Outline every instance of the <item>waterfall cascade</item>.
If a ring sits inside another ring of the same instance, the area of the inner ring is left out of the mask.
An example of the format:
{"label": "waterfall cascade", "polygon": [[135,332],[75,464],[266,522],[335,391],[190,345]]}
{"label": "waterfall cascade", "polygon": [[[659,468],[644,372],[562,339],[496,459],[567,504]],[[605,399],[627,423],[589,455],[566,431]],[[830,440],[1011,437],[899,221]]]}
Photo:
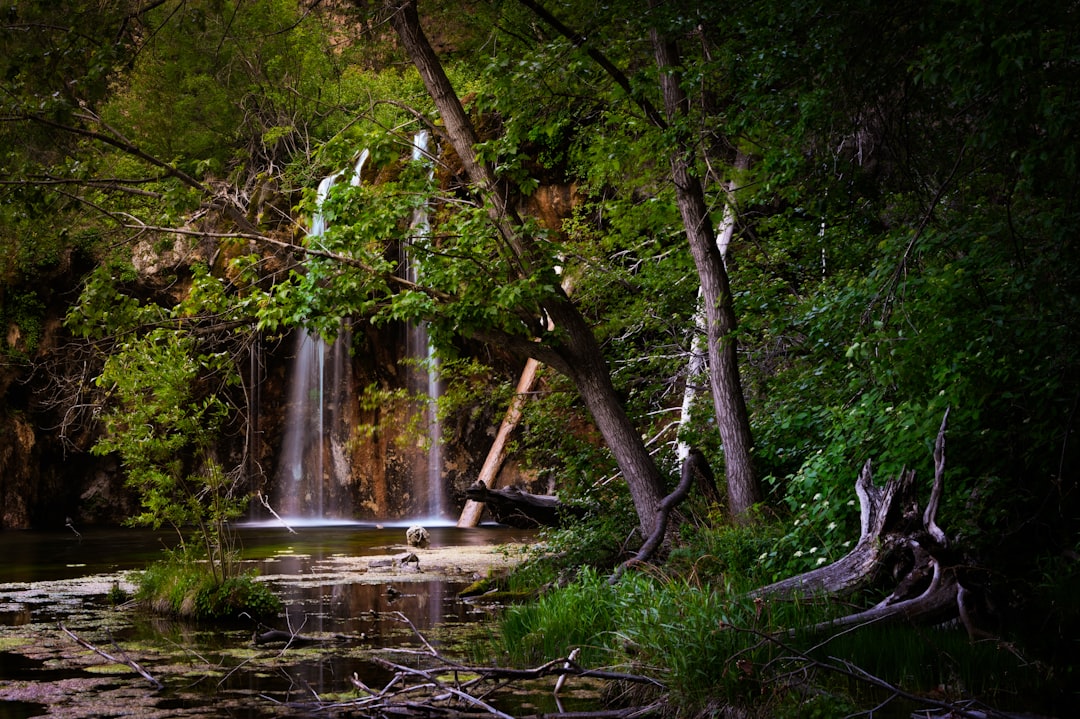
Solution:
{"label": "waterfall cascade", "polygon": [[[290,522],[353,519],[356,511],[350,485],[355,480],[349,448],[357,403],[353,388],[349,350],[351,338],[345,325],[330,345],[317,335],[299,328],[295,334],[295,349],[288,377],[288,402],[277,475],[276,509]],[[408,460],[412,475],[408,509],[402,519],[444,520],[447,511],[442,476],[441,431],[434,404],[441,390],[436,361],[424,323],[416,323],[406,329],[406,381],[410,396],[426,398],[413,402],[411,424],[427,431]],[[321,212],[315,212],[309,232],[309,241],[317,248],[327,225]],[[401,266],[406,278],[416,281],[416,267],[408,243],[402,246]],[[316,192],[319,207],[344,172],[323,178]],[[423,237],[428,231],[427,213],[420,209],[413,218],[413,235]],[[420,160],[427,151],[427,132],[422,132],[414,138],[413,159]],[[365,149],[354,166],[350,183],[357,186],[368,154]],[[376,513],[387,510],[379,506],[368,508]],[[396,517],[376,516],[371,519],[388,519]],[[376,495],[386,497],[385,487]]]}
{"label": "waterfall cascade", "polygon": [[[416,322],[407,327],[406,351],[411,363],[407,366],[409,395],[418,398],[413,411],[417,426],[426,430],[421,442],[425,451],[417,460],[426,466],[417,468],[416,497],[414,512],[418,517],[438,521],[446,518],[446,503],[442,470],[441,427],[437,413],[437,402],[442,390],[437,359],[424,322]],[[429,233],[429,219],[425,208],[416,210],[412,223],[412,239],[401,246],[402,267],[406,278],[415,283],[419,278],[413,242]],[[423,130],[414,137],[412,156],[413,161],[422,161],[428,150],[429,135]]]}
{"label": "waterfall cascade", "polygon": [[[301,328],[295,332],[295,348],[288,380],[288,403],[277,479],[279,512],[293,520],[323,520],[352,518],[348,488],[352,473],[347,446],[351,431],[351,410],[355,402],[350,369],[349,348],[352,339],[344,323],[333,342],[329,344],[320,336]],[[317,210],[308,233],[309,241],[317,247],[326,228],[325,218]],[[341,173],[324,177],[317,190],[317,203],[320,207]],[[368,154],[365,149],[354,167],[351,183],[357,185]]]}

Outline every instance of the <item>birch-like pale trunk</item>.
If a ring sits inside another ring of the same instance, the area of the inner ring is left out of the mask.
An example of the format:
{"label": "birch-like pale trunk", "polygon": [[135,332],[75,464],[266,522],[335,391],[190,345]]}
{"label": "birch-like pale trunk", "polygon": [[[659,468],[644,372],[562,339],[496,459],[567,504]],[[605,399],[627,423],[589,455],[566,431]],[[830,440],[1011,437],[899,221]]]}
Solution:
{"label": "birch-like pale trunk", "polygon": [[[707,322],[704,306],[703,290],[699,284],[694,321],[694,328],[687,368],[679,423],[680,429],[690,423],[693,407],[700,393],[699,384],[700,378],[705,377],[708,367],[706,359],[708,350],[707,339]],[[733,198],[734,184],[729,182],[724,212],[717,237],[717,244],[721,254],[721,258],[726,264],[727,252],[735,228],[735,214]],[[687,441],[679,439],[676,444],[676,457],[680,468],[685,463],[691,448]]]}
{"label": "birch-like pale trunk", "polygon": [[[701,182],[694,172],[692,148],[684,141],[673,149],[670,160],[677,202],[699,278],[705,307],[708,366],[715,413],[724,453],[729,509],[734,516],[740,516],[762,499],[760,485],[754,471],[751,452],[752,436],[737,363],[736,320],[728,275],[708,210]],[[664,108],[670,125],[675,128],[688,116],[688,98],[680,83],[679,58],[676,46],[654,29],[651,34],[664,100]],[[659,0],[650,0],[650,6],[655,7]]]}

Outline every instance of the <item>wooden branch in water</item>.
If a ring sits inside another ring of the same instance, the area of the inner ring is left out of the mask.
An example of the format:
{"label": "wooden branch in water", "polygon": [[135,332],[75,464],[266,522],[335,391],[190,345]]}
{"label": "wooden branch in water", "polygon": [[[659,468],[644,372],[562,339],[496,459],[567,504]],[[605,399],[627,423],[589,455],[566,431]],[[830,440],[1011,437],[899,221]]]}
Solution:
{"label": "wooden branch in water", "polygon": [[296,531],[281,518],[272,507],[269,502],[269,501],[263,493],[259,492],[258,497],[263,506],[292,534],[296,534]]}
{"label": "wooden branch in water", "polygon": [[163,684],[150,674],[135,661],[125,656],[120,658],[115,657],[78,636],[61,624],[58,624],[59,628],[73,640],[80,645],[94,652],[109,661],[114,663],[127,665],[143,677],[149,681],[156,690],[160,690],[164,688]]}
{"label": "wooden branch in water", "polygon": [[[322,711],[342,709],[365,716],[399,717],[442,717],[446,719],[479,719],[484,718],[515,719],[492,704],[491,697],[494,689],[508,688],[512,682],[543,678],[547,676],[567,676],[588,677],[600,680],[651,685],[661,691],[665,685],[650,677],[625,673],[584,669],[571,657],[555,660],[531,669],[467,666],[443,658],[403,613],[396,612],[397,617],[408,623],[425,649],[391,649],[387,651],[414,656],[407,665],[374,655],[370,660],[394,673],[392,678],[380,691],[369,687],[354,673],[351,682],[362,695],[351,701],[304,703],[304,708]],[[597,711],[548,714],[542,716],[568,719],[627,719],[655,711],[656,705]],[[516,719],[540,719],[540,717],[521,716]]]}

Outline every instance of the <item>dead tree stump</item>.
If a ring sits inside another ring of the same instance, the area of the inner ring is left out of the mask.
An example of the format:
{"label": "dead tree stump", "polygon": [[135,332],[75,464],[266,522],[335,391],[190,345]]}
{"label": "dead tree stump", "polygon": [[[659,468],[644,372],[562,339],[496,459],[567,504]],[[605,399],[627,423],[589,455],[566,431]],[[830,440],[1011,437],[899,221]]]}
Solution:
{"label": "dead tree stump", "polygon": [[[879,487],[873,483],[870,460],[863,467],[854,487],[860,503],[860,535],[858,543],[847,555],[830,564],[758,589],[752,595],[762,598],[789,599],[799,597],[848,596],[868,586],[879,586],[886,577],[897,577],[895,587],[887,597],[871,608],[824,623],[816,628],[825,629],[878,621],[899,620],[931,622],[964,617],[963,604],[965,590],[958,575],[957,563],[951,559],[947,536],[937,523],[936,516],[943,488],[945,459],[945,437],[948,414],[946,409],[935,443],[934,452],[935,473],[929,501],[921,513],[916,493],[914,472],[905,470]],[[969,633],[978,631],[968,625]]]}

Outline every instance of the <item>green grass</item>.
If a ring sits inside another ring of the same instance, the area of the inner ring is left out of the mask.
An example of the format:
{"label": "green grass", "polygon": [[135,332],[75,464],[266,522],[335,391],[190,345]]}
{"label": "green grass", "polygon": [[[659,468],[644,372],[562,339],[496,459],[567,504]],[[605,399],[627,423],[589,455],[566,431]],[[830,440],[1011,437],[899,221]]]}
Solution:
{"label": "green grass", "polygon": [[606,572],[585,568],[571,584],[544,594],[534,602],[508,608],[502,616],[498,652],[514,663],[532,665],[565,657],[574,647],[582,650],[580,661],[585,667],[615,667],[661,680],[681,715],[713,714],[720,705],[739,706],[754,716],[810,717],[844,715],[874,706],[889,696],[863,677],[853,676],[861,671],[912,694],[954,701],[976,698],[998,706],[1031,700],[1048,682],[1046,667],[1023,659],[1010,644],[999,641],[971,642],[962,628],[935,628],[892,625],[810,635],[789,630],[813,625],[854,609],[837,602],[754,600],[747,593],[754,585],[724,561],[727,573],[713,581],[701,581],[695,574],[667,577],[631,571],[615,586],[608,585]]}
{"label": "green grass", "polygon": [[257,581],[253,572],[228,577],[223,581],[216,579],[206,563],[173,556],[151,565],[138,576],[136,598],[156,613],[185,618],[205,620],[238,619],[245,613],[253,618],[273,616],[282,609],[281,601],[266,585]]}

